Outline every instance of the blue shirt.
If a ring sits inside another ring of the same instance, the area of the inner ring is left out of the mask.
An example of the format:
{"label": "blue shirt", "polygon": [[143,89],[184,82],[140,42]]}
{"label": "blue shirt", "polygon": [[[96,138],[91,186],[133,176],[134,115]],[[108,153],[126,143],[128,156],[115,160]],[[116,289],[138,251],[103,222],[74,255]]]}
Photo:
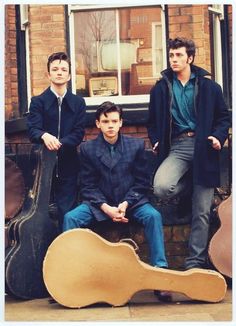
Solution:
{"label": "blue shirt", "polygon": [[195,130],[196,122],[196,118],[194,108],[194,94],[195,78],[195,74],[191,73],[189,81],[183,86],[181,82],[177,78],[176,74],[174,74],[173,85],[173,101],[171,110],[173,122],[172,127],[172,136],[177,135],[185,131]]}

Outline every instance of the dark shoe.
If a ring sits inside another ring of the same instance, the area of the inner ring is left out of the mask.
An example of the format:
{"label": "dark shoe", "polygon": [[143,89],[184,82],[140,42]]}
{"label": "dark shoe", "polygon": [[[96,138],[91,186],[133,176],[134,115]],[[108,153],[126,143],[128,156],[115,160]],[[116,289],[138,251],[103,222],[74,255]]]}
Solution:
{"label": "dark shoe", "polygon": [[166,291],[154,290],[154,295],[156,295],[159,301],[166,302],[171,302],[172,300],[172,296],[170,292],[168,291]]}

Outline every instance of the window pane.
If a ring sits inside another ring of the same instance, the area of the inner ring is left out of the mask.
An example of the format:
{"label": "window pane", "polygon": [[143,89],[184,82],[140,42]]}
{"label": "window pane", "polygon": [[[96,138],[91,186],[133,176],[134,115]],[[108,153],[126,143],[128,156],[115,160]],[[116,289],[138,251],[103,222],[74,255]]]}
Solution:
{"label": "window pane", "polygon": [[101,96],[114,95],[117,91],[117,62],[116,37],[115,10],[107,10],[105,11],[97,11],[79,12],[75,13],[75,50],[76,72],[76,86],[77,94],[80,94],[84,96]]}
{"label": "window pane", "polygon": [[[120,20],[121,38],[122,40],[122,35],[125,35],[124,26],[122,22],[126,19],[128,28],[126,30],[126,35],[129,36],[130,41],[136,46],[135,54],[136,52],[135,61],[130,65],[129,76],[129,88],[126,82],[126,88],[127,94],[149,94],[151,88],[155,83],[160,74],[160,72],[163,68],[162,52],[157,51],[162,48],[162,43],[159,43],[162,39],[161,12],[161,8],[157,7],[145,7],[140,8],[134,8],[123,10],[121,10]],[[159,24],[160,28],[157,34],[153,28],[153,24]],[[157,58],[159,58],[159,63],[157,66]],[[128,78],[123,77],[126,81]],[[127,18],[124,18],[125,14]]]}
{"label": "window pane", "polygon": [[161,7],[140,7],[138,8],[130,8],[110,10],[99,10],[75,12],[74,20],[75,40],[76,76],[76,87],[77,93],[83,96],[109,96],[120,95],[149,94],[151,88],[155,83],[163,67],[163,49],[162,39],[163,28],[161,24]]}

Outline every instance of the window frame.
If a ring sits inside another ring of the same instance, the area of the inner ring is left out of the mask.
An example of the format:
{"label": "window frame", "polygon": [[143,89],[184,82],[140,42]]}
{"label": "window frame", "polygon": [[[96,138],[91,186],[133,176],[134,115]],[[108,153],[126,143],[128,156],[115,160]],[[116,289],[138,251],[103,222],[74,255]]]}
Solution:
{"label": "window frame", "polygon": [[[122,4],[122,6],[114,5],[78,5],[68,4],[69,28],[70,56],[71,60],[71,80],[72,92],[76,93],[75,55],[74,29],[74,22],[75,12],[102,9],[116,9],[116,17],[118,19],[119,9],[145,7],[159,7],[161,10],[162,41],[163,43],[163,69],[167,68],[166,67],[166,40],[165,7],[164,5],[148,4],[145,5],[141,4]],[[112,101],[113,101],[117,104],[124,104],[131,105],[137,103],[149,103],[149,94],[143,94],[139,95],[119,95],[112,97]],[[112,96],[101,96],[98,97],[84,97],[87,105],[92,106],[97,105],[98,100],[103,101],[110,101]],[[121,89],[121,78],[118,78],[118,91]],[[118,68],[118,77],[121,73]],[[119,27],[118,29],[117,29],[119,34]],[[116,22],[118,21],[116,18]]]}

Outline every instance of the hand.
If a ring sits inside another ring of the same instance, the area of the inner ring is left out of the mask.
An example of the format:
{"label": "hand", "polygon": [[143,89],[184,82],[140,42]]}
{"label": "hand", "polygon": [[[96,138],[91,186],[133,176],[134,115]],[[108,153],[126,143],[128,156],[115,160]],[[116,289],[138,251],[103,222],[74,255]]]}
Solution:
{"label": "hand", "polygon": [[122,213],[118,207],[111,206],[105,203],[103,203],[100,208],[101,208],[103,212],[111,218],[113,222],[118,222],[127,223],[129,219],[125,218],[123,211]]}
{"label": "hand", "polygon": [[121,214],[122,213],[124,216],[125,214],[128,206],[128,202],[126,201],[124,201],[118,205],[118,208]]}
{"label": "hand", "polygon": [[219,140],[213,136],[209,136],[208,139],[211,143],[211,146],[216,150],[221,150],[221,145]]}
{"label": "hand", "polygon": [[159,142],[156,142],[153,147],[152,150],[154,153],[157,153],[157,149],[158,149]]}
{"label": "hand", "polygon": [[62,145],[57,138],[49,133],[44,133],[41,137],[41,138],[44,142],[45,146],[51,151],[55,151],[59,150],[59,149],[61,146]]}
{"label": "hand", "polygon": [[123,217],[120,222],[126,223],[127,221],[128,223],[128,219],[126,218],[125,217],[126,211],[128,206],[128,202],[126,201],[123,202],[118,205],[118,208],[120,213]]}

